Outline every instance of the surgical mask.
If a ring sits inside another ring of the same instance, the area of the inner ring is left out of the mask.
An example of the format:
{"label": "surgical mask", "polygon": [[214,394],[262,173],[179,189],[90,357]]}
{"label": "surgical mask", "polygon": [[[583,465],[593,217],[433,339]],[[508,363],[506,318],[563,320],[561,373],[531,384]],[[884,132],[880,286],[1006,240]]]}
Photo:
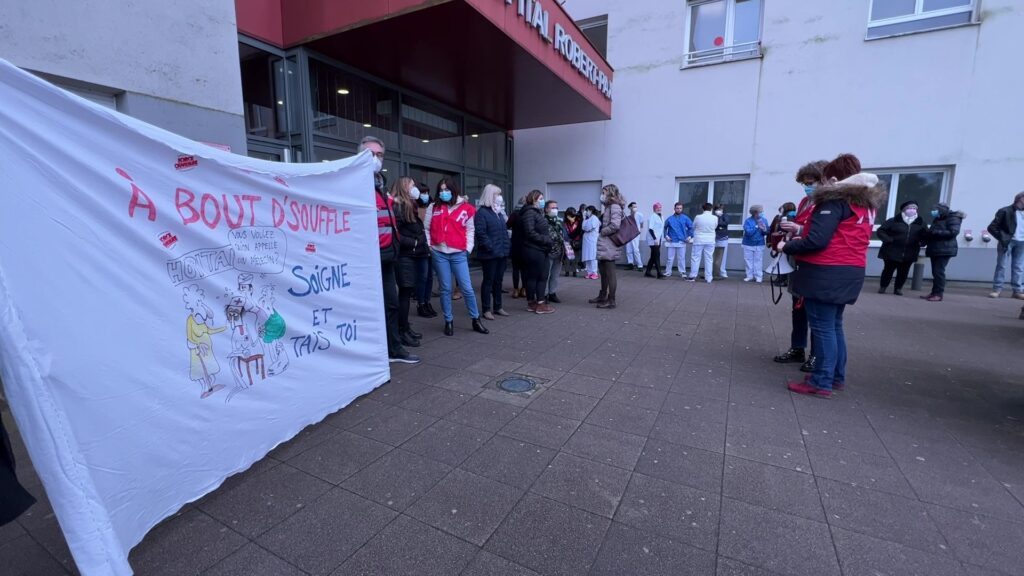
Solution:
{"label": "surgical mask", "polygon": [[548,210],[549,215],[553,217],[557,217],[558,213],[558,209],[557,208],[553,208]]}
{"label": "surgical mask", "polygon": [[420,191],[414,186],[415,187],[411,187],[408,193],[411,198],[416,199],[420,197]]}
{"label": "surgical mask", "polygon": [[606,201],[607,197],[605,194],[601,194],[600,197],[600,203],[604,204]]}
{"label": "surgical mask", "polygon": [[713,213],[717,216],[721,216],[723,213],[723,211],[721,210],[717,210]]}
{"label": "surgical mask", "polygon": [[442,190],[439,194],[439,199],[444,202],[450,202],[452,198],[452,194],[450,190]]}
{"label": "surgical mask", "polygon": [[501,201],[496,201],[494,202],[493,203],[493,207],[495,211],[499,211],[499,212],[504,210],[504,203]]}
{"label": "surgical mask", "polygon": [[430,199],[429,195],[421,192],[419,195],[419,199],[422,204],[428,204]]}
{"label": "surgical mask", "polygon": [[589,217],[593,214],[588,210],[584,212],[585,217]]}
{"label": "surgical mask", "polygon": [[796,211],[790,211],[786,213],[786,216],[789,218],[794,218],[796,215]]}
{"label": "surgical mask", "polygon": [[637,212],[637,208],[635,207],[631,207],[633,208],[630,208],[631,213],[635,214]]}
{"label": "surgical mask", "polygon": [[936,209],[930,212],[931,217],[933,218],[937,218],[939,215],[939,211]]}
{"label": "surgical mask", "polygon": [[543,198],[539,198],[535,204],[536,207],[542,210],[543,210],[544,200]]}
{"label": "surgical mask", "polygon": [[382,164],[382,159],[377,157],[378,156],[373,156],[373,170],[375,174],[381,172],[383,163]]}
{"label": "surgical mask", "polygon": [[810,195],[812,194],[814,190],[814,186],[812,185],[806,185],[806,183],[803,187],[806,195]]}
{"label": "surgical mask", "polygon": [[911,209],[907,208],[903,213],[905,217],[909,219],[913,219],[917,217],[918,213],[917,209]]}

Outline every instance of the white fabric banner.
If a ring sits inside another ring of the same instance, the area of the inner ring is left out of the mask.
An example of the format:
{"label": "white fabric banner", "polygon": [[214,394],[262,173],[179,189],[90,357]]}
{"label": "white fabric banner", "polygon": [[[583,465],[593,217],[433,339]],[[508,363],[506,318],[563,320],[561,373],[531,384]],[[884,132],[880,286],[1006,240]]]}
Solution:
{"label": "white fabric banner", "polygon": [[66,93],[0,60],[0,174],[4,205],[0,212],[0,359],[8,401],[81,573],[87,575],[132,574],[126,555],[157,522],[218,487],[226,477],[249,467],[279,444],[389,379],[381,286],[371,155],[321,164],[281,164],[238,156],[173,134]]}

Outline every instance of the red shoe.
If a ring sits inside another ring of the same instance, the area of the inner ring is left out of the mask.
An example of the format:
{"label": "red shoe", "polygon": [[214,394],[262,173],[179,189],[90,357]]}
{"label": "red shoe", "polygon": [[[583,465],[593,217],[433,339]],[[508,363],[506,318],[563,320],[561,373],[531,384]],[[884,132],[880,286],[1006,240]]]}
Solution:
{"label": "red shoe", "polygon": [[527,311],[530,312],[536,312],[538,304],[534,301],[529,301],[527,305]]}
{"label": "red shoe", "polygon": [[941,302],[944,298],[940,295],[931,294],[926,296],[922,295],[921,298],[929,302]]}
{"label": "red shoe", "polygon": [[832,395],[832,391],[819,388],[806,382],[791,382],[787,384],[788,391],[789,390],[796,393],[819,397],[820,398],[829,399]]}
{"label": "red shoe", "polygon": [[835,381],[834,381],[832,386],[832,390],[835,392],[843,392],[845,389],[845,382]]}

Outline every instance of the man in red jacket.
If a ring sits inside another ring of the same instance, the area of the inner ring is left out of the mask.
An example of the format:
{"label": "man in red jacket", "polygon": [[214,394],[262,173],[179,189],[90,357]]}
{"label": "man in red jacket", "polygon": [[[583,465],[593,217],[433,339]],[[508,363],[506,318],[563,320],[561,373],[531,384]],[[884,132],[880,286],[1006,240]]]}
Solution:
{"label": "man in red jacket", "polygon": [[380,139],[370,136],[365,136],[360,143],[358,151],[369,150],[374,156],[374,178],[377,214],[377,225],[379,240],[382,279],[388,347],[389,362],[416,364],[420,362],[419,357],[410,353],[402,346],[398,323],[399,300],[395,270],[399,244],[392,205],[394,201],[384,193],[384,180],[381,173],[385,147]]}

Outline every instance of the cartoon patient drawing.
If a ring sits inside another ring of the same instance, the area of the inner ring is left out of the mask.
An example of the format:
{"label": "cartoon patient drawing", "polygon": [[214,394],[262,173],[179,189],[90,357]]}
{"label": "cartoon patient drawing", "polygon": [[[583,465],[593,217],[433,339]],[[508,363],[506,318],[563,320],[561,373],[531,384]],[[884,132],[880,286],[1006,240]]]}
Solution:
{"label": "cartoon patient drawing", "polygon": [[286,331],[286,324],[283,317],[277,312],[274,306],[276,299],[274,285],[264,285],[261,291],[260,306],[265,312],[270,312],[269,316],[263,326],[263,334],[262,339],[269,357],[267,373],[272,376],[282,373],[289,365],[289,357],[282,341]]}
{"label": "cartoon patient drawing", "polygon": [[226,327],[213,327],[213,312],[205,303],[203,290],[196,284],[184,287],[183,298],[186,307],[190,312],[186,324],[187,345],[189,350],[190,360],[190,378],[200,384],[201,390],[200,398],[205,399],[225,387],[216,383],[216,375],[221,369],[213,353],[211,335],[225,331]]}
{"label": "cartoon patient drawing", "polygon": [[243,273],[238,276],[238,294],[231,296],[226,307],[226,313],[231,332],[232,349],[228,356],[237,387],[229,394],[228,401],[235,394],[254,385],[257,379],[262,380],[266,378],[266,370],[262,338],[263,327],[266,320],[266,313],[253,300],[253,275],[248,273]]}

